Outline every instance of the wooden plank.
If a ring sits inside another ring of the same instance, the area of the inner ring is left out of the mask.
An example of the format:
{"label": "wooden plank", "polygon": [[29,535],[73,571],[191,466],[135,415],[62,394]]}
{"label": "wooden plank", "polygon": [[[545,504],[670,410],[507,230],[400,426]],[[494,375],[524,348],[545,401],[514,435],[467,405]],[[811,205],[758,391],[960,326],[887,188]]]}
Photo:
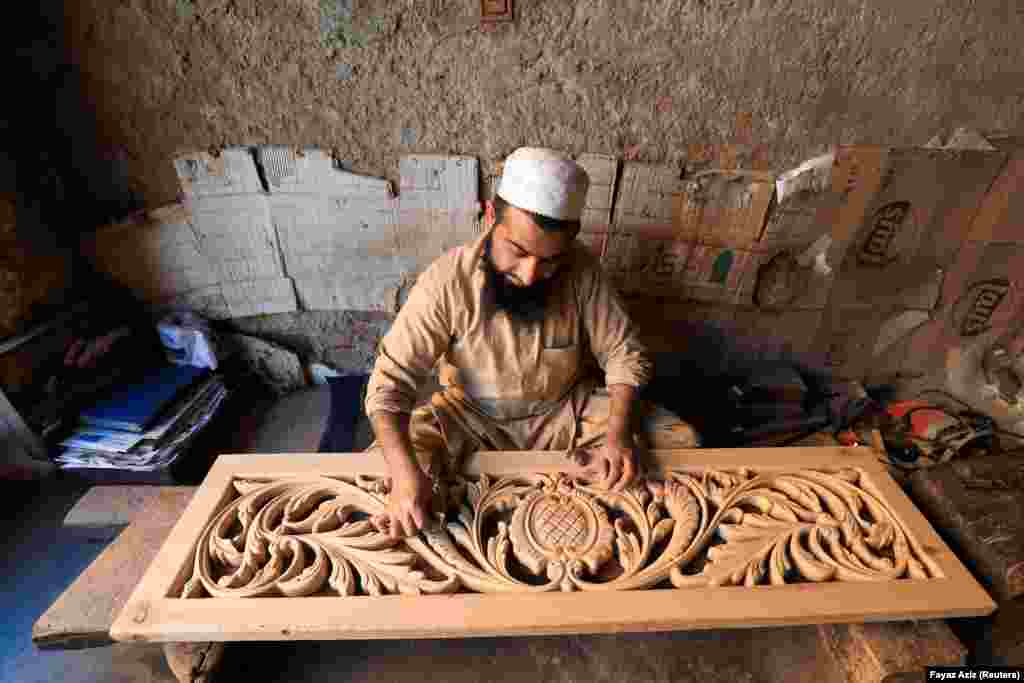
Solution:
{"label": "wooden plank", "polygon": [[514,595],[475,595],[363,598],[338,598],[339,604],[306,604],[302,598],[255,598],[233,601],[157,599],[130,619],[117,618],[111,630],[112,639],[154,642],[446,638],[670,631],[802,625],[813,623],[843,623],[885,618],[886,614],[916,619],[971,616],[979,612],[973,608],[948,610],[936,607],[957,588],[941,580],[935,585],[907,585],[897,597],[891,587],[867,584],[825,584],[814,586],[813,615],[807,612],[807,590],[799,587],[718,588],[713,591],[684,591],[666,590],[601,594],[557,593]]}
{"label": "wooden plank", "polygon": [[152,489],[159,492],[137,511],[139,519],[127,527],[61,595],[34,624],[32,638],[36,646],[43,649],[78,648],[110,644],[109,630],[114,619],[156,555],[171,529],[192,497],[197,487],[161,487]]}
{"label": "wooden plank", "polygon": [[818,627],[822,645],[832,656],[848,683],[897,683],[923,680],[925,668],[931,666],[963,666],[966,662],[967,650],[943,621],[924,621],[920,622],[900,622],[835,625],[822,625]]}
{"label": "wooden plank", "polygon": [[[730,566],[722,554],[696,575],[667,575],[679,589],[607,590],[597,585],[575,592],[523,592],[525,584],[511,581],[494,589],[514,592],[400,596],[197,598],[177,598],[193,573],[194,554],[201,533],[218,513],[234,514],[234,479],[268,482],[251,486],[297,487],[289,478],[381,476],[387,465],[375,454],[352,454],[345,457],[221,455],[111,629],[114,640],[197,641],[466,637],[698,629],[937,618],[991,613],[993,603],[873,457],[856,448],[781,448],[757,450],[686,450],[654,452],[643,464],[655,485],[671,470],[692,483],[709,471],[727,473],[726,496],[741,496],[743,480],[774,491],[755,500],[777,500],[787,481],[811,486],[816,477],[870,507],[926,567],[925,578],[887,580],[806,582],[731,587],[721,568]],[[466,477],[515,475],[536,482],[518,495],[547,496],[537,473],[556,475],[568,468],[561,452],[500,453],[480,453],[464,467]],[[370,514],[383,504],[364,489],[335,480],[320,480],[363,501],[351,505]],[[583,516],[596,514],[593,490],[575,488],[580,505],[591,505]],[[429,553],[424,535],[397,546],[415,553]],[[360,586],[368,582],[373,556],[361,555]],[[514,515],[510,534],[514,548],[525,543]],[[644,509],[633,496],[618,500],[624,511]],[[852,513],[833,498],[828,507],[841,517]],[[197,575],[188,587],[218,588]],[[719,519],[700,533],[727,532]],[[489,590],[495,577],[485,574],[477,590]],[[408,578],[417,588],[429,585],[429,577]],[[685,528],[692,513],[681,513],[674,521]],[[835,473],[842,469],[854,477],[843,484]],[[646,524],[642,515],[629,518],[638,530]],[[690,585],[711,577],[726,584]],[[283,489],[264,498],[283,500]],[[650,587],[663,580],[652,570]],[[685,495],[677,489],[666,489],[672,497]],[[476,581],[459,569],[460,580]],[[783,476],[783,488],[770,488]],[[704,498],[708,510],[718,505]],[[530,532],[543,541],[544,531]]]}
{"label": "wooden plank", "polygon": [[967,562],[1000,600],[1009,600],[1024,595],[1024,490],[1020,487],[1024,479],[1024,459],[1000,454],[919,470],[910,477],[912,495],[932,521],[942,529]]}
{"label": "wooden plank", "polygon": [[151,501],[160,497],[164,488],[146,485],[122,485],[120,486],[94,486],[81,497],[65,517],[63,522],[64,526],[95,527],[127,525],[136,519],[139,514],[149,506]]}

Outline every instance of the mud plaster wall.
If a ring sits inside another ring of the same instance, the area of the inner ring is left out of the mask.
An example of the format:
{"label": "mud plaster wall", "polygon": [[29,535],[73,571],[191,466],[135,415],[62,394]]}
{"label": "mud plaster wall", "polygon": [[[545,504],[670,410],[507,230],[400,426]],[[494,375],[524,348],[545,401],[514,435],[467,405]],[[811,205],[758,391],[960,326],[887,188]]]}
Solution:
{"label": "mud plaster wall", "polygon": [[[397,180],[399,155],[413,152],[467,154],[480,157],[484,177],[518,145],[535,144],[682,166],[727,144],[747,145],[751,162],[781,170],[837,142],[919,144],[958,125],[1024,135],[1023,12],[1016,2],[942,0],[899,3],[816,0],[517,0],[516,23],[481,32],[477,0],[119,0],[45,1],[33,28],[12,32],[21,59],[14,61],[21,114],[5,130],[23,184],[53,210],[45,221],[18,219],[18,233],[36,233],[35,223],[76,233],[138,206],[154,207],[172,201],[179,191],[170,159],[180,151],[224,145],[284,144],[332,148],[351,170]],[[365,366],[387,321],[367,318],[363,330],[345,312],[251,320],[251,329],[343,369]],[[718,320],[721,309],[687,303],[674,306],[680,318]],[[63,169],[63,194],[36,180],[56,166]],[[324,333],[343,342],[316,342]]]}
{"label": "mud plaster wall", "polygon": [[25,4],[0,27],[0,50],[5,68],[5,105],[0,111],[0,337],[16,334],[66,304],[68,299],[83,293],[72,252],[80,232],[121,217],[142,205],[142,199],[133,193],[124,174],[124,150],[99,137],[98,114],[83,86],[86,79],[67,49],[70,29],[61,0],[44,0]]}
{"label": "mud plaster wall", "polygon": [[[911,0],[903,3],[820,0],[516,0],[516,22],[486,33],[480,29],[478,0],[78,0],[65,6],[62,41],[100,159],[116,160],[108,175],[120,179],[124,203],[154,207],[173,200],[179,190],[170,159],[178,152],[224,145],[281,144],[330,148],[350,170],[397,180],[399,156],[409,153],[469,154],[479,157],[484,178],[516,146],[531,144],[681,166],[716,155],[719,145],[747,145],[746,162],[782,170],[836,143],[920,144],[959,125],[1024,135],[1024,11],[1014,1]],[[367,319],[363,330],[344,311],[315,316],[305,313],[237,322],[245,332],[266,335],[311,357],[347,370],[367,366],[387,320]],[[666,327],[696,319],[716,322],[731,310],[685,302],[665,311]],[[760,330],[778,330],[779,322],[752,310],[734,316],[758,319]]]}
{"label": "mud plaster wall", "polygon": [[46,310],[62,301],[70,288],[72,264],[69,253],[59,235],[72,221],[63,221],[68,203],[79,206],[75,216],[87,225],[113,215],[93,213],[92,209],[100,204],[102,192],[94,186],[88,209],[79,200],[87,185],[74,180],[70,158],[89,144],[88,115],[83,115],[74,77],[65,57],[63,43],[63,17],[58,2],[48,1],[26,5],[16,18],[0,27],[0,49],[5,67],[6,104],[0,111],[0,338],[15,334],[33,320],[46,316]]}
{"label": "mud plaster wall", "polygon": [[84,102],[95,117],[102,155],[121,160],[127,193],[151,207],[173,200],[178,190],[170,160],[176,151],[228,144],[290,144],[329,147],[355,171],[397,179],[398,156],[412,151],[478,155],[485,171],[518,145],[533,144],[683,165],[704,144],[749,143],[762,162],[781,169],[836,142],[919,144],[956,125],[1024,132],[1024,6],[1011,0],[882,2],[821,0],[516,0],[516,23],[481,32],[478,0],[120,0],[84,0],[67,4],[65,22],[68,57],[80,74]]}

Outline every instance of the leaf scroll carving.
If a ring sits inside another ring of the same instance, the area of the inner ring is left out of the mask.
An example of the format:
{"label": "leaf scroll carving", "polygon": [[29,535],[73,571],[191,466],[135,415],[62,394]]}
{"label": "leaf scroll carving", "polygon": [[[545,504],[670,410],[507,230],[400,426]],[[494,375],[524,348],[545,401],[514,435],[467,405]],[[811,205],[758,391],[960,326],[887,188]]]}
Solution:
{"label": "leaf scroll carving", "polygon": [[379,483],[360,479],[352,483],[336,479],[323,478],[314,480],[280,480],[269,482],[236,481],[236,488],[241,496],[232,502],[205,527],[198,541],[192,578],[185,584],[182,597],[197,597],[204,594],[215,597],[306,596],[326,590],[337,595],[404,593],[413,594],[454,592],[460,584],[454,575],[428,576],[421,558],[402,541],[393,540],[376,529],[369,518],[385,509],[384,488]]}
{"label": "leaf scroll carving", "polygon": [[388,482],[365,477],[236,481],[238,495],[201,531],[191,576],[180,597],[222,597],[391,594],[396,593],[599,591],[840,581],[882,581],[940,577],[938,565],[916,543],[857,470],[770,472],[704,470],[668,471],[636,482],[625,491],[613,492],[593,488],[562,474],[525,473],[493,479],[485,474],[474,480],[460,477],[444,488],[448,512],[413,538],[395,541],[377,530],[370,519],[387,508]]}
{"label": "leaf scroll carving", "polygon": [[745,472],[738,475],[707,471],[702,480],[706,496],[718,507],[711,525],[717,544],[706,550],[705,565],[699,573],[686,575],[682,563],[672,571],[671,580],[675,587],[780,584],[801,581],[883,581],[903,578],[924,579],[942,575],[936,563],[908,537],[900,522],[871,491],[860,485],[860,472],[848,469],[833,473],[805,470],[758,475]]}

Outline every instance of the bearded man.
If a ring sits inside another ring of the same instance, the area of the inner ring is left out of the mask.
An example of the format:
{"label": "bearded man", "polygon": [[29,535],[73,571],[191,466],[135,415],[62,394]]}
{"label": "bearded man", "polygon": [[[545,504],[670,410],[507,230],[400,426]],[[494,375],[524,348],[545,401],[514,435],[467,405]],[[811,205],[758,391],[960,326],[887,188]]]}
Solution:
{"label": "bearded man", "polygon": [[[673,414],[639,399],[638,393],[652,375],[652,365],[621,300],[591,255],[576,241],[589,180],[584,170],[569,157],[550,149],[520,148],[507,158],[494,199],[486,203],[484,234],[473,242],[454,249],[434,261],[420,277],[382,342],[367,389],[365,407],[377,439],[371,449],[380,449],[391,473],[391,495],[386,523],[393,538],[414,535],[431,518],[432,472],[455,469],[466,455],[477,450],[564,450],[577,470],[605,488],[622,489],[635,477],[637,447],[682,448],[698,446],[696,431]],[[425,405],[415,407],[417,392],[438,364],[442,389]],[[588,371],[593,357],[604,374]]]}

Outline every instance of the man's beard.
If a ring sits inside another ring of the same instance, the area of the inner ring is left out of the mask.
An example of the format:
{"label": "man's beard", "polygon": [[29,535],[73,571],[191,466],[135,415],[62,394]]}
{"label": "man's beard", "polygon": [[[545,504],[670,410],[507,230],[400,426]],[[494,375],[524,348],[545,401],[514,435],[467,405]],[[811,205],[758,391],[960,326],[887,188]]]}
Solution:
{"label": "man's beard", "polygon": [[483,258],[483,268],[486,278],[484,293],[485,301],[489,301],[495,309],[506,312],[509,316],[525,322],[536,322],[544,319],[548,300],[553,290],[557,274],[529,286],[519,286],[512,284],[505,274],[496,269],[491,256],[491,238],[486,243]]}

